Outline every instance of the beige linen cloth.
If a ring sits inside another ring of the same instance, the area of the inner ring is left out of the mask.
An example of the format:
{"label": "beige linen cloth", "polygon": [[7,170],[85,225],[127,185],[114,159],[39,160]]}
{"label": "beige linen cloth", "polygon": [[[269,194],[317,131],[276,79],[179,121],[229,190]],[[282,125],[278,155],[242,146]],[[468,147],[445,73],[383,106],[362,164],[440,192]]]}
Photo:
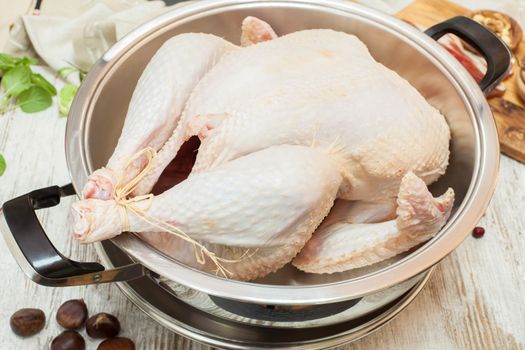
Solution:
{"label": "beige linen cloth", "polygon": [[18,55],[37,55],[49,66],[56,71],[63,67],[74,66],[87,71],[96,60],[119,39],[139,25],[169,10],[162,1],[130,0],[43,0],[39,15],[33,14],[36,0],[0,0],[0,8],[7,10],[0,15],[0,51]]}

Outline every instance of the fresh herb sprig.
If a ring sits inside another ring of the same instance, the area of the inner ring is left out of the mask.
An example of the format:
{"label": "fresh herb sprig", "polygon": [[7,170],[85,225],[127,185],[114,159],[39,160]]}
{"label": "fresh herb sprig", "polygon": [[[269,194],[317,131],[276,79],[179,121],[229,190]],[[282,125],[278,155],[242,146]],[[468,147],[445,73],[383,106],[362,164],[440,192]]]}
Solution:
{"label": "fresh herb sprig", "polygon": [[1,153],[0,155],[0,175],[1,177],[4,173],[6,169],[7,165],[5,159]]}
{"label": "fresh herb sprig", "polygon": [[[60,116],[67,116],[74,98],[78,90],[79,86],[72,84],[65,84],[60,91],[58,97],[58,107]],[[86,74],[87,73],[79,68],[75,67],[65,67],[58,70],[58,75],[65,80],[66,80],[69,75],[74,73],[78,73],[79,81],[82,82]]]}
{"label": "fresh herb sprig", "polygon": [[[16,57],[4,53],[0,53],[0,61],[1,85],[4,91],[0,98],[0,114],[4,113],[19,106],[25,113],[35,113],[49,108],[52,104],[52,97],[57,95],[57,90],[51,83],[40,74],[32,71],[30,66],[38,63],[38,61],[29,57]],[[78,90],[78,86],[73,84],[65,84],[58,94],[58,108],[60,116],[67,116],[69,112],[72,102]],[[78,73],[81,82],[87,73],[76,67],[66,67],[58,70],[58,75],[65,80],[71,73]],[[0,177],[4,174],[7,166],[5,158],[0,153]]]}
{"label": "fresh herb sprig", "polygon": [[0,53],[0,70],[3,74],[1,85],[4,91],[2,100],[0,103],[0,113],[4,113],[14,108],[19,107],[26,113],[34,113],[39,112],[48,108],[52,105],[52,97],[57,94],[55,87],[39,73],[35,73],[31,70],[31,66],[39,63],[35,59],[28,57],[17,57],[2,53]]}

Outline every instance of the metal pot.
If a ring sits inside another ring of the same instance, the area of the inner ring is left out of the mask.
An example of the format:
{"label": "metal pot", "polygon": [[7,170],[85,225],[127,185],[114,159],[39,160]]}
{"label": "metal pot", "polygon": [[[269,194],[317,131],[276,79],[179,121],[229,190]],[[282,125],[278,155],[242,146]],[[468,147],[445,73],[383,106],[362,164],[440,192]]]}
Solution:
{"label": "metal pot", "polygon": [[[498,170],[499,148],[495,125],[484,95],[500,82],[510,68],[511,53],[497,37],[480,25],[464,17],[456,17],[430,28],[425,34],[395,18],[345,1],[329,0],[314,1],[304,0],[280,1],[221,0],[198,2],[175,10],[145,24],[116,44],[92,68],[80,89],[71,109],[66,132],[66,152],[73,185],[41,189],[4,203],[1,222],[3,235],[21,267],[37,283],[54,286],[117,282],[124,293],[143,310],[164,325],[184,335],[212,345],[231,348],[305,347],[318,348],[333,346],[359,338],[388,321],[407,305],[424,285],[433,266],[458,246],[480,219],[492,195]],[[445,115],[452,131],[450,164],[446,174],[430,190],[440,194],[448,185],[456,191],[456,205],[446,226],[429,242],[412,252],[370,267],[331,275],[304,274],[289,266],[264,279],[248,283],[224,279],[192,269],[163,254],[130,232],[97,245],[99,257],[109,270],[97,263],[80,263],[65,258],[51,245],[33,210],[56,205],[62,196],[73,194],[83,187],[89,173],[104,164],[112,152],[119,136],[133,89],[144,67],[161,44],[174,35],[185,32],[206,32],[216,34],[234,42],[239,38],[241,21],[249,14],[267,21],[281,34],[309,28],[329,28],[355,34],[365,43],[376,60],[397,72],[414,86]],[[487,73],[479,86],[456,60],[434,40],[447,33],[454,33],[479,50],[489,63]]]}

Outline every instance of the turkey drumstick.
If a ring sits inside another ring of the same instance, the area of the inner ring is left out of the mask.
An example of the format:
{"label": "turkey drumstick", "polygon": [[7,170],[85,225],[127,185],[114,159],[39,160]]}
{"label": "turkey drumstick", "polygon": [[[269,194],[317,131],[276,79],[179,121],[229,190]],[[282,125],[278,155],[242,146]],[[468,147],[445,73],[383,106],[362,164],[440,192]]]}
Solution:
{"label": "turkey drumstick", "polygon": [[[171,224],[195,240],[224,245],[251,248],[270,248],[274,254],[265,254],[265,262],[257,258],[258,251],[246,264],[242,261],[236,264],[237,276],[247,279],[263,276],[281,267],[292,259],[304,245],[313,232],[330,210],[341,182],[341,176],[334,161],[322,152],[308,147],[283,145],[269,148],[237,159],[207,172],[196,175],[155,197],[134,203],[134,208],[145,215],[148,220],[121,206],[114,200],[84,199],[73,204],[70,217],[72,232],[77,239],[86,243],[112,238],[125,230],[136,232],[154,232],[160,230],[151,221]],[[122,210],[126,211],[127,228],[123,221]]]}

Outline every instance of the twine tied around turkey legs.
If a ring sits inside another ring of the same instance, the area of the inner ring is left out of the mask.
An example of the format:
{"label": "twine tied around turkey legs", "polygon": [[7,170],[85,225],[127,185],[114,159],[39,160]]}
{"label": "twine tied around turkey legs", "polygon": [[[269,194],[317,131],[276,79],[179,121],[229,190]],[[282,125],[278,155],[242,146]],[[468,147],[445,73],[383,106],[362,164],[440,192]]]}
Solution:
{"label": "twine tied around turkey legs", "polygon": [[[154,195],[150,194],[129,198],[130,194],[134,191],[140,182],[149,172],[153,166],[157,153],[152,147],[148,147],[138,152],[129,160],[124,169],[124,173],[119,179],[114,188],[114,195],[115,201],[119,209],[123,232],[130,231],[128,213],[131,212],[147,223],[158,228],[164,232],[170,233],[184,240],[193,244],[194,248],[195,257],[198,263],[204,265],[206,261],[204,257],[208,257],[217,267],[216,274],[221,274],[226,278],[230,277],[234,274],[224,267],[221,263],[234,263],[239,262],[245,258],[250,257],[257,252],[247,256],[249,249],[238,259],[227,259],[215,256],[217,255],[210,251],[203,245],[175,226],[169,223],[148,214],[146,212],[151,206]],[[125,183],[126,171],[130,165],[142,156],[146,156],[147,162],[143,170],[136,176],[127,183]],[[142,201],[147,201],[148,205],[146,209],[137,208],[134,204]]]}

